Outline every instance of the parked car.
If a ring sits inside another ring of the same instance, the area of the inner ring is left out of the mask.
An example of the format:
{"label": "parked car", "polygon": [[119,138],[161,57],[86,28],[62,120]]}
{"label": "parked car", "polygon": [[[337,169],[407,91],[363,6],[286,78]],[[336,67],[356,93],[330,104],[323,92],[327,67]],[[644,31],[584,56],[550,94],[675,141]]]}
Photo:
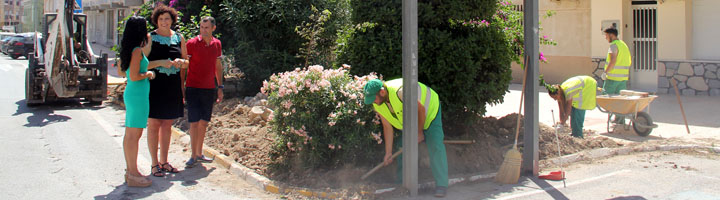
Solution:
{"label": "parked car", "polygon": [[34,52],[34,39],[32,34],[23,34],[14,36],[5,44],[7,49],[7,53],[11,58],[16,59],[22,56],[27,58],[27,54]]}
{"label": "parked car", "polygon": [[13,37],[11,36],[10,36],[0,39],[0,52],[1,52],[6,55],[7,55],[6,49],[7,51],[7,45],[6,45],[8,41]]}

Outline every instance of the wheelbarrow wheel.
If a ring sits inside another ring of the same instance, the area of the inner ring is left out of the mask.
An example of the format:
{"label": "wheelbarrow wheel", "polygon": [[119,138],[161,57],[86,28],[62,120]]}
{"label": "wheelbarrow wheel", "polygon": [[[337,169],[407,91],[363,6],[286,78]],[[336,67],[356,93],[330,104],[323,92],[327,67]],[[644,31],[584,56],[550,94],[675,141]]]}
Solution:
{"label": "wheelbarrow wheel", "polygon": [[[636,117],[637,118],[632,121],[633,125],[633,128],[638,135],[643,137],[647,136],[651,133],[652,129],[653,128],[646,128],[654,124],[651,118],[648,113],[642,112],[638,112]],[[637,125],[645,126],[646,127],[641,127]]]}

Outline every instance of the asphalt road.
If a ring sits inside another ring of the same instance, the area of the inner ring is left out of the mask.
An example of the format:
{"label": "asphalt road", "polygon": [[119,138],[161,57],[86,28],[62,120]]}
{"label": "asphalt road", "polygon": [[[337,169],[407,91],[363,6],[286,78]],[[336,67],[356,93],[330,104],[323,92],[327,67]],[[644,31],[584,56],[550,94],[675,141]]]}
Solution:
{"label": "asphalt road", "polygon": [[[123,177],[125,166],[122,145],[124,130],[124,111],[106,105],[90,106],[76,100],[66,100],[30,108],[25,106],[24,93],[24,75],[27,64],[27,59],[13,60],[6,56],[0,54],[0,115],[0,185],[0,199],[170,199],[276,199],[281,197],[266,193],[230,174],[217,164],[207,164],[184,170],[184,163],[189,156],[184,146],[175,142],[171,145],[169,159],[171,164],[183,171],[178,174],[159,178],[152,177],[153,185],[148,188],[129,188],[125,185]],[[141,140],[138,161],[141,173],[150,174],[150,159],[144,134]]]}

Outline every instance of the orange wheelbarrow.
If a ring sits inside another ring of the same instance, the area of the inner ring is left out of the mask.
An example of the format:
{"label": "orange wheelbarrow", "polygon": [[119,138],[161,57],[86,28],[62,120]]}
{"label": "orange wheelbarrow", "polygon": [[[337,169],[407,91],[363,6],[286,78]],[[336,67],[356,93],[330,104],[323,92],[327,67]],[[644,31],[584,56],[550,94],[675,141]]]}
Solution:
{"label": "orange wheelbarrow", "polygon": [[[608,113],[607,131],[610,132],[611,115],[627,117],[626,118],[630,119],[633,128],[639,136],[648,136],[651,132],[653,128],[657,128],[659,126],[653,123],[652,119],[648,113],[642,111],[658,96],[654,95],[611,95],[613,96],[605,95],[598,95],[596,98],[597,102],[597,106],[600,111],[604,113]],[[629,129],[629,126],[625,125],[625,129]]]}

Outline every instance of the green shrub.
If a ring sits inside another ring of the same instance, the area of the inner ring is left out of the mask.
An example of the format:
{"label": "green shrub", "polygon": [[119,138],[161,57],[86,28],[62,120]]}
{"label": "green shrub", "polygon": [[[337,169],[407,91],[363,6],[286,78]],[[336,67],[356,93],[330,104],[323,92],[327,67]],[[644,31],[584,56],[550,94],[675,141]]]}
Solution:
{"label": "green shrub", "polygon": [[[443,108],[448,111],[443,113],[447,119],[466,118],[483,114],[487,103],[501,103],[511,79],[510,65],[513,60],[514,53],[499,23],[489,23],[483,26],[477,26],[461,22],[469,22],[479,19],[490,19],[495,15],[498,4],[498,0],[448,1],[435,1],[426,0],[418,2],[419,34],[419,42],[418,79],[439,92]],[[387,80],[402,76],[402,33],[401,0],[365,0],[367,1],[352,1],[352,23],[356,24],[355,29],[348,37],[346,43],[340,46],[338,62],[353,64],[352,74],[380,73]]]}
{"label": "green shrub", "polygon": [[315,65],[302,69],[298,68],[294,70],[273,75],[263,83],[262,92],[268,95],[268,105],[274,109],[274,114],[270,123],[271,129],[276,135],[273,158],[300,156],[304,166],[314,168],[329,168],[336,167],[342,164],[368,161],[376,154],[372,151],[382,139],[379,127],[379,121],[371,107],[363,104],[363,97],[362,88],[367,81],[377,77],[372,75],[360,77],[348,75],[347,66],[339,69],[330,69],[324,70],[322,66]]}
{"label": "green shrub", "polygon": [[244,95],[254,95],[259,89],[263,81],[274,73],[289,71],[304,64],[304,59],[297,57],[301,54],[299,50],[307,40],[295,32],[295,28],[307,21],[313,13],[312,9],[313,5],[319,10],[327,10],[332,14],[324,25],[325,29],[319,38],[322,38],[328,42],[318,43],[318,49],[329,48],[334,45],[337,32],[341,29],[347,18],[347,0],[270,0],[266,1],[252,0],[224,0],[221,5],[220,18],[225,27],[222,33],[225,37],[233,38],[222,45],[227,47],[224,54],[233,56],[234,65],[245,73],[246,83]]}

